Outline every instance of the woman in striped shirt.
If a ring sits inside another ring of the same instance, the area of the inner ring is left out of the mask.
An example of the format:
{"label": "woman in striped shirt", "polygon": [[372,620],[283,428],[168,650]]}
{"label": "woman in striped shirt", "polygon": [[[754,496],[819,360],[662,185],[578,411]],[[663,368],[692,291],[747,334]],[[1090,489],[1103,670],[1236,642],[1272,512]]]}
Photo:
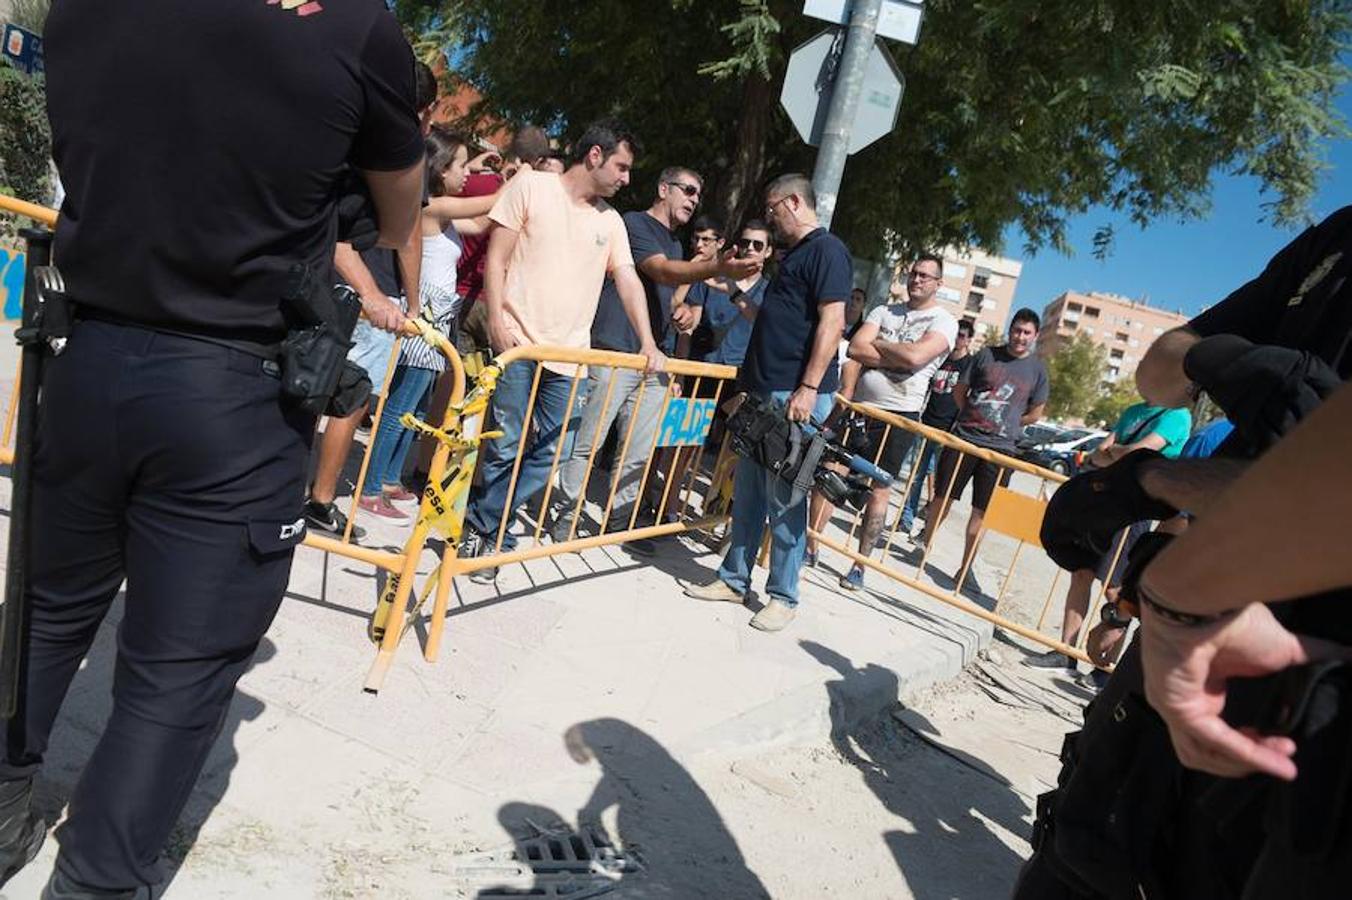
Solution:
{"label": "woman in striped shirt", "polygon": [[[457,265],[462,252],[461,235],[481,234],[489,228],[487,216],[496,196],[459,197],[467,175],[469,145],[466,139],[434,126],[427,138],[427,168],[430,199],[422,214],[423,249],[419,290],[420,316],[445,336],[452,337],[461,299],[457,293]],[[403,339],[400,356],[381,418],[359,502],[362,509],[385,518],[405,520],[408,516],[392,503],[419,499],[401,483],[403,468],[415,435],[398,422],[403,414],[411,411],[421,419],[426,415],[432,385],[447,363],[441,353],[418,336]]]}

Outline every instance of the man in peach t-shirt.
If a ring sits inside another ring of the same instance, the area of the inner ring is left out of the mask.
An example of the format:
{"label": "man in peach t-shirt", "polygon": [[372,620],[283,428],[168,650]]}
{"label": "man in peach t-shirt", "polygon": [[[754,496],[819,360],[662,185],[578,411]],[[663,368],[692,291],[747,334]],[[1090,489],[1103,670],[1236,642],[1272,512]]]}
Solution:
{"label": "man in peach t-shirt", "polygon": [[[489,242],[484,288],[488,333],[495,355],[519,345],[538,344],[587,349],[604,277],[610,273],[635,332],[645,337],[640,351],[648,360],[650,370],[662,370],[666,361],[652,338],[645,293],[635,269],[623,220],[605,201],[627,183],[639,144],[623,125],[613,119],[589,124],[574,148],[568,169],[561,175],[525,170],[507,184],[489,215],[496,225]],[[516,538],[500,525],[545,486],[566,414],[576,367],[568,364],[520,362],[507,366],[491,400],[493,417],[501,436],[485,443],[480,465],[482,480],[471,494],[460,551],[464,558],[493,553],[501,529],[503,549],[514,547]],[[509,509],[508,491],[538,365],[542,369],[530,421],[535,438],[522,454]],[[471,572],[471,580],[484,582],[496,579],[496,567]],[[569,426],[568,441],[577,430]]]}

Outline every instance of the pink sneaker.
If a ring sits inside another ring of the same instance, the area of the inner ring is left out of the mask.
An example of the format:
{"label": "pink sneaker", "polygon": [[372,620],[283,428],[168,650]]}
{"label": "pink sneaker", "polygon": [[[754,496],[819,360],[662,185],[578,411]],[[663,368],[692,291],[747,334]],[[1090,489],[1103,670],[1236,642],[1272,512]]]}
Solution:
{"label": "pink sneaker", "polygon": [[362,510],[384,518],[401,521],[405,521],[409,518],[407,514],[394,507],[384,495],[375,497],[362,496],[357,503]]}
{"label": "pink sneaker", "polygon": [[402,502],[419,501],[421,496],[408,490],[401,484],[392,486],[388,485],[382,485],[382,495],[388,500],[392,502]]}

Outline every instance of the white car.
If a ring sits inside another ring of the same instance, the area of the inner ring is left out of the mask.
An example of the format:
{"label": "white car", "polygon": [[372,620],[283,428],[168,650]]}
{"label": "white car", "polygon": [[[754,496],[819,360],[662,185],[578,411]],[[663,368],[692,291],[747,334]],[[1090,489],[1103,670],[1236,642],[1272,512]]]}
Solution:
{"label": "white car", "polygon": [[1108,435],[1105,431],[1079,429],[1059,436],[1052,441],[1035,446],[1024,455],[1026,460],[1064,475],[1073,474],[1079,469],[1084,457],[1099,447]]}

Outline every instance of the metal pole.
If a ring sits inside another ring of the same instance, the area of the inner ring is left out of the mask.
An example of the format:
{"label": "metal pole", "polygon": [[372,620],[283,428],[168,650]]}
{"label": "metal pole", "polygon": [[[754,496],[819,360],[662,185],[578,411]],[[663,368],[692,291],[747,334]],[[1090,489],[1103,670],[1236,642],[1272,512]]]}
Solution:
{"label": "metal pole", "polygon": [[35,271],[50,262],[52,233],[44,229],[25,229],[21,233],[27,242],[26,277],[22,311],[23,345],[12,483],[11,511],[4,602],[0,614],[0,718],[10,718],[15,714],[22,685],[27,627],[26,619],[29,530],[33,458],[44,347],[37,337],[39,309]]}
{"label": "metal pole", "polygon": [[882,0],[854,0],[851,17],[814,168],[813,185],[817,198],[817,213],[820,224],[829,229],[836,205],[850,141],[850,134],[858,108],[870,54],[874,45]]}

